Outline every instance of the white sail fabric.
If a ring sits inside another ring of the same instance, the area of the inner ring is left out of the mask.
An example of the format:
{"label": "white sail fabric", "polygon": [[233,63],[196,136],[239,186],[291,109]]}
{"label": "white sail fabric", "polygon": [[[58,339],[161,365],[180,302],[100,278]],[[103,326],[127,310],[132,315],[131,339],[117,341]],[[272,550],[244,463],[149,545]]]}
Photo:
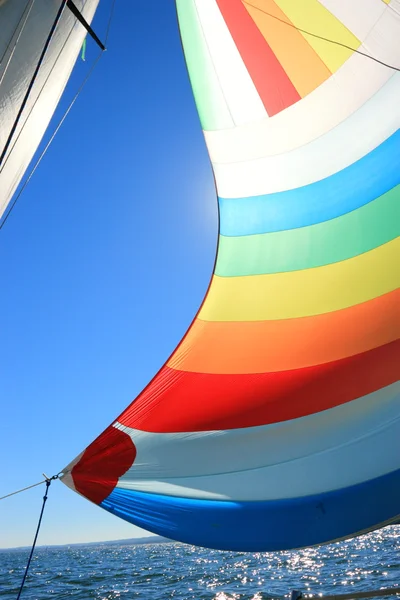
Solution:
{"label": "white sail fabric", "polygon": [[[87,32],[66,6],[50,44],[6,155],[0,168],[0,217],[2,216],[37,149],[65,88]],[[2,153],[16,118],[61,4],[61,0],[1,0],[0,5],[0,25],[1,29],[0,50],[0,153]],[[90,23],[100,0],[76,0],[75,4],[86,20]]]}

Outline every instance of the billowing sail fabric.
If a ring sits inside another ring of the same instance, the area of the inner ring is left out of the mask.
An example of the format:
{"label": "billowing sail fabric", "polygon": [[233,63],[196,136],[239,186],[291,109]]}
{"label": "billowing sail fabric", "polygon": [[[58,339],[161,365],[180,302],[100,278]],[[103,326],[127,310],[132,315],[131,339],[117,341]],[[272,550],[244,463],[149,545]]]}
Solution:
{"label": "billowing sail fabric", "polygon": [[[6,209],[38,146],[54,112],[67,83],[87,32],[66,7],[54,34],[23,112],[5,158],[0,166],[0,218]],[[2,154],[33,76],[43,49],[61,5],[61,0],[0,0],[0,154]],[[99,0],[76,0],[75,4],[87,21],[91,21],[98,4]]]}
{"label": "billowing sail fabric", "polygon": [[384,64],[400,67],[400,0],[177,0],[179,22],[188,70],[216,180],[220,214],[220,237],[215,271],[204,303],[181,344],[149,385],[118,419],[64,470],[64,482],[105,509],[148,530],[179,540],[212,548],[242,550],[275,550],[307,546],[343,538],[395,521],[400,513],[400,237],[400,73]]}

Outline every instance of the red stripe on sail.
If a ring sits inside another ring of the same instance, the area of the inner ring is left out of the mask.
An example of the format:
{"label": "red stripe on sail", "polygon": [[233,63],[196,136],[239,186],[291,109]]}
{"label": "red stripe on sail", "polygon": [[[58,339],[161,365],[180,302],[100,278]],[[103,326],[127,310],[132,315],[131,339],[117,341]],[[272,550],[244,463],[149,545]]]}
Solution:
{"label": "red stripe on sail", "polygon": [[301,417],[335,407],[371,393],[396,382],[400,376],[400,339],[375,349],[344,359],[312,367],[275,373],[226,375],[197,373],[180,371],[164,366],[154,379],[117,420],[124,425],[148,432],[187,432],[231,429],[263,425]]}
{"label": "red stripe on sail", "polygon": [[229,30],[264,105],[268,115],[273,116],[301,99],[299,94],[268,44],[243,4],[241,0],[216,0]]}

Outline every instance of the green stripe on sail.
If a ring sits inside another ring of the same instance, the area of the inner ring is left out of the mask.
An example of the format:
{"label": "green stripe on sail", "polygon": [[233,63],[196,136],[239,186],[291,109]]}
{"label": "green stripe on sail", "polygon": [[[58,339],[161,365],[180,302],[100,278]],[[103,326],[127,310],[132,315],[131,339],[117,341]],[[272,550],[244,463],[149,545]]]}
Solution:
{"label": "green stripe on sail", "polygon": [[400,233],[400,185],[364,206],[343,216],[318,224],[307,227],[271,233],[236,237],[220,236],[218,256],[215,273],[220,276],[230,277],[284,272],[308,269],[342,261],[369,251],[397,237]]}
{"label": "green stripe on sail", "polygon": [[204,130],[216,130],[233,127],[233,122],[221,90],[199,19],[194,0],[177,0],[176,4],[182,40],[186,60],[194,95],[202,126]]}

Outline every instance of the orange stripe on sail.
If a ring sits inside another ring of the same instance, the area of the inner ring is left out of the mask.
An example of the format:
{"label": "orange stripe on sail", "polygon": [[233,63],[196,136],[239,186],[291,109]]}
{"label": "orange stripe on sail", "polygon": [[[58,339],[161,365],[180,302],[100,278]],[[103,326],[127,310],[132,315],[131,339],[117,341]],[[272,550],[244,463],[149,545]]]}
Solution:
{"label": "orange stripe on sail", "polygon": [[265,107],[269,116],[273,116],[298,101],[301,97],[293,85],[282,66],[277,59],[275,55],[244,6],[241,0],[216,0],[228,28]]}
{"label": "orange stripe on sail", "polygon": [[327,363],[368,351],[400,338],[400,289],[372,300],[340,311],[305,318],[271,321],[237,322],[208,322],[197,319],[182,343],[168,363],[169,367],[183,371],[222,374],[264,373],[296,369]]}
{"label": "orange stripe on sail", "polygon": [[315,51],[273,0],[241,0],[268,44],[274,53],[299,94],[303,97],[311,92],[331,76],[331,72]]}

